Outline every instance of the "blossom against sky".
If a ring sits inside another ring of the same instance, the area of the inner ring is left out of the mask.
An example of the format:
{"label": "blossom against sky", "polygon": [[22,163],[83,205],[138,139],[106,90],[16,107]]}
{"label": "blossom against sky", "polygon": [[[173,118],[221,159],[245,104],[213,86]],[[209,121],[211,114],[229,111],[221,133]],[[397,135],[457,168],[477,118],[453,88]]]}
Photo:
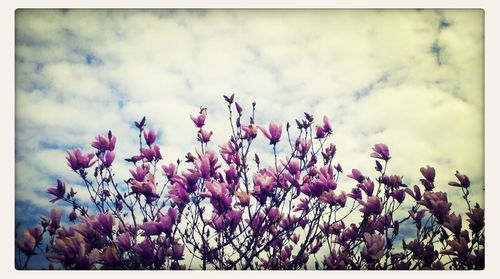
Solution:
{"label": "blossom against sky", "polygon": [[[336,160],[347,170],[358,168],[374,176],[373,161],[369,156],[373,144],[383,142],[389,146],[392,158],[389,173],[404,175],[406,184],[415,184],[420,177],[419,168],[428,164],[436,168],[438,189],[454,179],[455,169],[468,175],[472,181],[473,199],[482,201],[484,172],[483,12],[479,10],[133,10],[18,10],[16,16],[16,211],[17,221],[32,222],[43,208],[48,208],[50,199],[45,192],[60,177],[76,189],[76,177],[65,163],[65,150],[79,147],[90,152],[90,140],[111,129],[118,139],[116,173],[124,179],[130,175],[124,159],[136,152],[136,134],[132,123],[145,115],[151,128],[159,130],[158,140],[166,162],[173,162],[193,150],[196,143],[196,131],[188,114],[198,113],[200,105],[208,108],[206,128],[213,131],[211,148],[226,141],[229,133],[226,108],[222,96],[234,93],[248,115],[253,100],[257,102],[256,123],[267,126],[270,121],[282,124],[300,117],[304,111],[311,112],[318,121],[325,114],[331,120],[337,152]],[[267,140],[259,134],[256,151],[269,161],[271,157]],[[345,180],[346,188],[354,186]]]}

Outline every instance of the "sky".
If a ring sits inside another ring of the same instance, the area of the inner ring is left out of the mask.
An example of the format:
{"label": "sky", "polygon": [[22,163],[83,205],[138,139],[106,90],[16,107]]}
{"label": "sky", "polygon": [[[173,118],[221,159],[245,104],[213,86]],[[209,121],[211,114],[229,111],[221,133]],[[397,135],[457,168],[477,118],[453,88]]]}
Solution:
{"label": "sky", "polygon": [[[96,135],[111,131],[118,137],[116,174],[127,180],[129,166],[123,160],[137,152],[137,135],[133,123],[146,115],[149,127],[160,131],[159,142],[166,164],[182,158],[196,146],[196,130],[189,117],[203,106],[209,108],[206,128],[214,132],[210,146],[213,150],[228,140],[230,128],[227,118],[227,108],[222,96],[235,93],[248,118],[252,101],[256,101],[256,123],[266,125],[271,121],[285,125],[309,112],[319,121],[326,114],[334,127],[333,142],[338,147],[335,162],[341,163],[346,173],[356,167],[371,178],[375,176],[373,159],[369,157],[373,144],[386,142],[391,152],[388,174],[402,174],[407,185],[417,184],[420,177],[419,168],[426,165],[435,167],[438,190],[448,191],[456,210],[466,206],[458,200],[459,192],[446,186],[457,170],[468,175],[472,182],[472,198],[482,204],[484,200],[484,90],[483,11],[463,10],[87,10],[16,10],[16,221],[31,224],[51,206],[46,189],[54,185],[57,178],[65,179],[67,186],[82,190],[75,175],[66,164],[64,151],[78,147],[91,153],[90,143]],[[255,152],[263,155],[265,163],[271,161],[271,149],[261,134],[255,143]],[[349,189],[356,184],[342,177],[339,188]],[[281,145],[278,150],[286,153],[286,145]]]}

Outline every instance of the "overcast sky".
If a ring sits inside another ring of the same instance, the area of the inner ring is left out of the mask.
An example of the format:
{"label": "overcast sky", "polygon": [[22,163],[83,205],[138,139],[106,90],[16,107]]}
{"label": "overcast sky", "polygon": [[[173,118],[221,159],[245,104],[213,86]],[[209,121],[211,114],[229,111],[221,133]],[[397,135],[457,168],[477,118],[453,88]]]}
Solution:
{"label": "overcast sky", "polygon": [[[340,162],[346,171],[356,167],[369,176],[374,176],[373,159],[369,157],[373,144],[382,142],[388,144],[392,154],[388,174],[404,174],[404,181],[410,185],[418,183],[420,167],[428,164],[436,168],[438,187],[442,190],[457,190],[446,187],[457,169],[471,178],[474,199],[483,204],[484,157],[483,102],[483,14],[481,10],[246,10],[177,11],[101,10],[81,11],[17,10],[16,20],[16,217],[18,221],[31,222],[51,204],[45,191],[58,177],[67,181],[67,187],[78,188],[76,176],[66,165],[65,150],[79,147],[91,153],[90,141],[96,136],[111,129],[118,139],[116,173],[127,180],[129,166],[122,160],[136,153],[137,135],[132,122],[146,115],[149,127],[160,131],[159,143],[166,163],[183,157],[196,146],[196,130],[188,115],[198,113],[200,105],[208,107],[207,129],[214,131],[211,149],[228,140],[230,128],[227,121],[227,110],[222,95],[235,93],[248,118],[252,100],[257,102],[256,123],[266,125],[271,121],[283,124],[300,117],[305,110],[319,119],[325,114],[329,117],[334,130],[333,140],[338,150],[335,162]],[[256,150],[267,161],[271,150],[261,134],[256,142]],[[349,189],[356,184],[343,179],[342,187]],[[279,150],[287,150],[284,143]]]}

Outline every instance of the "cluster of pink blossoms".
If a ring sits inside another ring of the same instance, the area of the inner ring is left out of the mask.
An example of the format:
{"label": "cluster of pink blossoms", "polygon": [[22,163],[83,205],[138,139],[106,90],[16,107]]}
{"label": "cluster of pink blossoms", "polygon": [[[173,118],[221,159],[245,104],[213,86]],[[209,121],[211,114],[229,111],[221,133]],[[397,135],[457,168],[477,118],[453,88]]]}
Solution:
{"label": "cluster of pink blossoms", "polygon": [[[91,144],[95,152],[85,154],[79,149],[68,151],[67,163],[83,182],[77,189],[84,189],[89,196],[90,202],[81,201],[73,187],[68,192],[65,182],[58,179],[56,185],[47,190],[52,202],[67,204],[71,209],[67,225],[62,223],[62,209],[51,209],[49,217],[40,216],[40,224],[26,229],[16,241],[16,269],[29,269],[29,260],[41,253],[51,269],[435,269],[484,269],[484,210],[469,200],[470,178],[456,171],[457,180],[448,184],[462,190],[468,227],[462,225],[462,215],[453,211],[445,192],[435,192],[435,169],[429,166],[421,168],[421,185],[407,186],[400,175],[386,173],[390,155],[388,145],[376,143],[372,149],[377,177],[371,178],[354,168],[347,176],[355,185],[348,191],[338,189],[343,168],[335,159],[337,148],[330,140],[334,130],[326,115],[319,124],[315,124],[313,115],[306,113],[304,119],[296,119],[297,132],[293,138],[290,123],[285,126],[279,124],[259,125],[255,123],[255,101],[246,121],[243,108],[232,96],[224,96],[227,105],[231,130],[228,141],[215,150],[209,146],[213,132],[204,129],[208,115],[208,108],[201,107],[198,115],[191,115],[200,149],[187,153],[185,159],[161,164],[164,159],[156,142],[157,132],[146,128],[146,117],[135,123],[139,136],[139,152],[125,159],[130,165],[130,177],[117,179],[114,172],[116,137],[110,132],[97,136]],[[274,157],[274,163],[264,167],[258,154],[250,153],[253,142],[259,139],[259,134],[263,135]],[[287,156],[280,158],[276,147],[280,144],[289,149]],[[401,234],[402,227],[412,233]]]}

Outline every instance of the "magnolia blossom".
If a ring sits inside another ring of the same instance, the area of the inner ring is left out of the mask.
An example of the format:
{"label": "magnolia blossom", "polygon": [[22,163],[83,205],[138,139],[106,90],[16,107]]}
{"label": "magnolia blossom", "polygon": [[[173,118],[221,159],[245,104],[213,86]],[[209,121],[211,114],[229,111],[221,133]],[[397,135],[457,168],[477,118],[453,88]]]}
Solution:
{"label": "magnolia blossom", "polygon": [[168,178],[170,179],[171,178],[176,174],[177,168],[176,164],[172,163],[168,164],[170,165],[162,165],[163,174]]}
{"label": "magnolia blossom", "polygon": [[357,187],[365,192],[367,196],[372,196],[374,191],[374,182],[372,181],[368,178],[361,183],[357,184]]}
{"label": "magnolia blossom", "polygon": [[430,211],[437,219],[440,224],[444,222],[446,217],[447,217],[451,207],[451,203],[449,203],[447,198],[447,194],[442,192],[425,192],[423,196],[423,200],[416,202],[423,205],[427,207]]}
{"label": "magnolia blossom", "polygon": [[144,180],[144,179],[149,172],[149,168],[147,165],[143,165],[138,167],[134,170],[132,169],[129,170],[134,179],[139,182],[143,182]]}
{"label": "magnolia blossom", "polygon": [[147,145],[150,146],[155,142],[158,132],[153,130],[149,130],[149,131],[144,130],[143,132],[144,138],[146,142]]}
{"label": "magnolia blossom", "polygon": [[365,180],[365,178],[358,169],[352,169],[352,174],[348,174],[347,177],[351,178],[361,183]]}
{"label": "magnolia blossom", "polygon": [[156,160],[160,160],[162,159],[162,155],[160,151],[160,147],[158,145],[154,144],[149,148],[141,148],[140,150],[143,157],[144,158],[149,162],[152,162]]}
{"label": "magnolia blossom", "polygon": [[245,133],[243,137],[243,138],[247,139],[251,139],[256,138],[258,131],[258,126],[254,124],[250,124],[248,125],[242,125],[241,127],[242,129]]}
{"label": "magnolia blossom", "polygon": [[236,192],[235,195],[238,199],[239,201],[238,205],[245,206],[249,206],[250,202],[250,195],[248,193],[244,192]]}
{"label": "magnolia blossom", "polygon": [[190,115],[191,119],[195,125],[196,127],[200,128],[204,126],[205,124],[206,117],[207,113],[207,109],[206,108],[202,108],[201,107],[200,112],[197,116]]}
{"label": "magnolia blossom", "polygon": [[375,144],[373,148],[371,149],[375,152],[371,153],[371,157],[387,161],[391,158],[389,154],[389,149],[387,145],[385,144],[379,143],[381,144]]}
{"label": "magnolia blossom", "polygon": [[197,137],[198,141],[202,142],[203,143],[207,143],[209,142],[211,137],[213,134],[213,132],[212,131],[208,132],[205,130],[200,128],[200,130],[198,132]]}
{"label": "magnolia blossom", "polygon": [[281,163],[288,171],[291,175],[294,175],[300,172],[300,162],[298,158],[293,158],[288,160],[288,163],[282,160],[280,161]]}
{"label": "magnolia blossom", "polygon": [[115,155],[113,151],[105,151],[104,156],[101,152],[101,154],[99,154],[99,159],[102,163],[104,167],[110,167],[112,164],[115,158]]}
{"label": "magnolia blossom", "polygon": [[366,214],[367,215],[376,214],[380,214],[382,210],[382,206],[381,202],[379,198],[375,196],[369,196],[366,201],[362,200],[358,200],[358,201],[363,207],[359,210],[362,212]]}
{"label": "magnolia blossom", "polygon": [[131,183],[131,188],[134,193],[145,195],[147,203],[150,203],[155,201],[160,197],[157,192],[156,187],[155,178],[153,174],[152,173],[148,173],[143,181],[132,180]]}
{"label": "magnolia blossom", "polygon": [[50,188],[47,190],[47,194],[48,193],[55,196],[55,198],[49,201],[52,203],[56,202],[58,200],[63,198],[65,194],[66,190],[65,184],[62,180],[58,179],[57,180],[57,184],[55,188]]}
{"label": "magnolia blossom", "polygon": [[458,171],[456,171],[455,175],[459,181],[460,182],[456,182],[454,181],[447,183],[451,186],[455,186],[458,187],[467,188],[470,186],[470,182],[469,178],[465,175],[462,174]]}
{"label": "magnolia blossom", "polygon": [[475,205],[477,206],[470,211],[472,212],[467,212],[466,215],[470,218],[466,220],[469,222],[469,227],[472,231],[477,232],[481,231],[484,227],[484,210],[477,205]]}
{"label": "magnolia blossom", "polygon": [[226,163],[231,164],[229,163],[234,163],[238,165],[241,163],[240,158],[238,151],[239,149],[237,145],[234,141],[230,140],[230,141],[223,145],[219,145],[220,150],[219,152]]}
{"label": "magnolia blossom", "polygon": [[254,185],[254,192],[260,192],[266,194],[264,195],[269,195],[272,191],[275,185],[276,178],[274,174],[268,169],[263,169],[254,175],[253,179]]}
{"label": "magnolia blossom", "polygon": [[95,140],[91,143],[91,146],[101,151],[107,150],[109,151],[113,151],[115,147],[116,141],[116,137],[112,135],[111,130],[110,132],[109,130],[108,135],[100,135],[96,136]]}
{"label": "magnolia blossom", "polygon": [[282,125],[271,123],[269,124],[269,129],[267,130],[259,125],[258,127],[262,132],[266,138],[270,140],[270,144],[273,145],[274,145],[279,142],[281,136],[282,130]]}
{"label": "magnolia blossom", "polygon": [[329,190],[331,191],[325,192],[319,197],[320,201],[327,203],[330,205],[337,205],[344,208],[347,201],[347,195],[345,191],[341,191],[340,195],[335,194],[333,190]]}
{"label": "magnolia blossom", "polygon": [[35,253],[35,248],[37,243],[41,240],[43,228],[39,225],[38,225],[34,227],[29,229],[25,229],[22,236],[22,240],[16,240],[16,246],[20,248],[25,254],[30,255],[34,255]]}
{"label": "magnolia blossom", "polygon": [[385,244],[385,240],[383,236],[381,235],[364,233],[365,241],[366,239],[366,244],[361,254],[367,261],[372,262],[379,260],[383,255],[384,250],[383,249]]}
{"label": "magnolia blossom", "polygon": [[458,236],[460,234],[462,226],[462,220],[460,215],[455,215],[457,214],[453,213],[452,214],[448,216],[447,220],[444,221],[443,226],[448,229],[453,233]]}
{"label": "magnolia blossom", "polygon": [[422,167],[421,166],[420,171],[426,180],[432,183],[434,182],[435,176],[435,170],[434,168],[427,165],[427,167]]}
{"label": "magnolia blossom", "polygon": [[311,139],[306,141],[301,138],[299,138],[295,143],[296,148],[299,154],[299,158],[304,158],[305,156],[309,151],[311,147],[312,143]]}
{"label": "magnolia blossom", "polygon": [[231,209],[231,198],[228,196],[227,185],[223,183],[219,183],[215,182],[216,183],[205,182],[205,186],[208,191],[203,193],[202,192],[202,196],[210,198],[211,203],[218,214],[221,214]]}
{"label": "magnolia blossom", "polygon": [[235,106],[237,111],[240,117],[241,116],[242,116],[243,109],[239,103],[237,102],[235,102]]}
{"label": "magnolia blossom", "polygon": [[95,164],[96,160],[92,161],[94,154],[91,153],[87,154],[82,154],[81,149],[77,149],[72,151],[67,151],[67,155],[68,155],[66,158],[69,166],[75,171],[82,169],[88,168]]}

